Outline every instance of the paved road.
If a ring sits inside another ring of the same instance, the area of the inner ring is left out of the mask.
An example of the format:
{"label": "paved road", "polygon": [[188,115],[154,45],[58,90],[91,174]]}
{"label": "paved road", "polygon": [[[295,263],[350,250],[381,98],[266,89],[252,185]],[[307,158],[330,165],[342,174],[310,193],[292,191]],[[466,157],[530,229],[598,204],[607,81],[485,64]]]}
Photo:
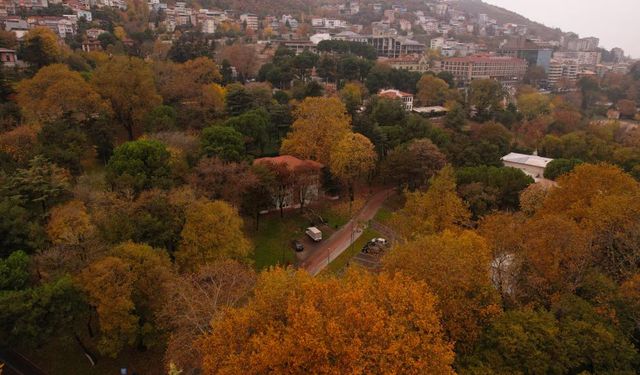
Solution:
{"label": "paved road", "polygon": [[328,239],[322,242],[315,252],[307,258],[304,262],[300,264],[300,268],[305,268],[311,275],[316,275],[350,246],[352,240],[356,241],[362,233],[362,231],[353,231],[353,239],[352,236],[352,230],[356,229],[358,223],[364,223],[374,218],[374,217],[384,202],[394,191],[394,189],[387,189],[377,193],[370,198],[360,212],[345,225]]}
{"label": "paved road", "polygon": [[2,375],[45,375],[45,372],[39,368],[25,357],[18,353],[10,349],[5,349],[7,350],[0,349],[0,363],[4,363],[4,367],[2,370]]}

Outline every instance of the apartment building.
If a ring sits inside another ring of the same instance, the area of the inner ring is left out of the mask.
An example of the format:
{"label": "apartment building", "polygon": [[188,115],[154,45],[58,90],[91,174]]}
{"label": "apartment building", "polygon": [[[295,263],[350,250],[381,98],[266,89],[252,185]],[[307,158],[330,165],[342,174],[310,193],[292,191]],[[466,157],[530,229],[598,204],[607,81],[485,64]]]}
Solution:
{"label": "apartment building", "polygon": [[378,36],[375,35],[367,37],[367,43],[371,45],[376,49],[378,56],[383,57],[396,58],[404,55],[423,54],[425,50],[425,45],[421,43],[402,36]]}
{"label": "apartment building", "polygon": [[558,88],[562,82],[576,82],[579,71],[579,65],[577,60],[573,59],[565,59],[553,58],[550,63],[550,67],[547,76],[547,82],[550,87],[554,88]]}
{"label": "apartment building", "polygon": [[579,67],[589,68],[594,69],[601,61],[601,53],[593,51],[569,51],[567,52],[555,52],[553,55],[554,58],[564,60],[568,59],[577,60]]}
{"label": "apartment building", "polygon": [[240,15],[240,19],[241,23],[246,24],[246,29],[248,30],[252,30],[256,31],[259,27],[259,23],[258,16],[254,14],[250,13],[247,13]]}
{"label": "apartment building", "polygon": [[502,82],[514,82],[521,81],[526,73],[528,65],[526,60],[511,57],[488,55],[474,55],[476,56],[460,57],[446,59],[440,62],[440,67],[436,70],[451,72],[456,80],[465,84],[477,79],[495,79]]}

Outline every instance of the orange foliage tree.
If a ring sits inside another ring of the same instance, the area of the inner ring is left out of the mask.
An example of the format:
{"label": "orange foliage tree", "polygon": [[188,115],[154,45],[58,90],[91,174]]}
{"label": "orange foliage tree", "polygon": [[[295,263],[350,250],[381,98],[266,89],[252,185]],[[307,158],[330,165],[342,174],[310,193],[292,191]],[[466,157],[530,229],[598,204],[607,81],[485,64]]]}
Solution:
{"label": "orange foliage tree", "polygon": [[244,307],[228,310],[223,317],[212,322],[212,332],[201,339],[199,345],[203,355],[203,367],[206,374],[314,373],[319,374],[356,373],[360,374],[381,373],[454,374],[451,366],[453,359],[452,347],[444,341],[434,297],[423,282],[414,281],[402,275],[372,274],[352,270],[343,278],[315,278],[302,271],[276,269],[262,273],[260,277],[252,300]]}

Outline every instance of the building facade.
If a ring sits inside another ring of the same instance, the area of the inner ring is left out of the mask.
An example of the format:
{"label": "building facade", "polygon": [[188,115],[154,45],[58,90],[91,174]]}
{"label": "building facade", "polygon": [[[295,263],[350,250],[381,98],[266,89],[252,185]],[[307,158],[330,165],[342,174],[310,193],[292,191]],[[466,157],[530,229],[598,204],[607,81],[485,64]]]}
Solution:
{"label": "building facade", "polygon": [[511,57],[488,55],[477,55],[467,57],[451,58],[441,61],[439,70],[450,72],[456,80],[465,84],[477,79],[494,79],[503,82],[514,82],[521,81],[526,73],[528,64],[526,60]]}

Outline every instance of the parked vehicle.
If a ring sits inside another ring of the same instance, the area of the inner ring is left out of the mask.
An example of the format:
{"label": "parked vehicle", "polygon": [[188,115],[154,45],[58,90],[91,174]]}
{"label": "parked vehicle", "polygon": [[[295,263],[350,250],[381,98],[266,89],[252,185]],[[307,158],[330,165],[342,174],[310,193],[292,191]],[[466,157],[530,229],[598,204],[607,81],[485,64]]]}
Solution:
{"label": "parked vehicle", "polygon": [[318,228],[314,227],[308,227],[305,232],[313,241],[318,242],[322,240],[322,233]]}
{"label": "parked vehicle", "polygon": [[375,244],[381,246],[385,246],[389,243],[388,242],[386,239],[382,238],[372,238],[374,239],[370,240],[370,243]]}
{"label": "parked vehicle", "polygon": [[293,242],[292,240],[292,245],[296,252],[300,252],[304,250],[304,246],[301,241],[295,240]]}

